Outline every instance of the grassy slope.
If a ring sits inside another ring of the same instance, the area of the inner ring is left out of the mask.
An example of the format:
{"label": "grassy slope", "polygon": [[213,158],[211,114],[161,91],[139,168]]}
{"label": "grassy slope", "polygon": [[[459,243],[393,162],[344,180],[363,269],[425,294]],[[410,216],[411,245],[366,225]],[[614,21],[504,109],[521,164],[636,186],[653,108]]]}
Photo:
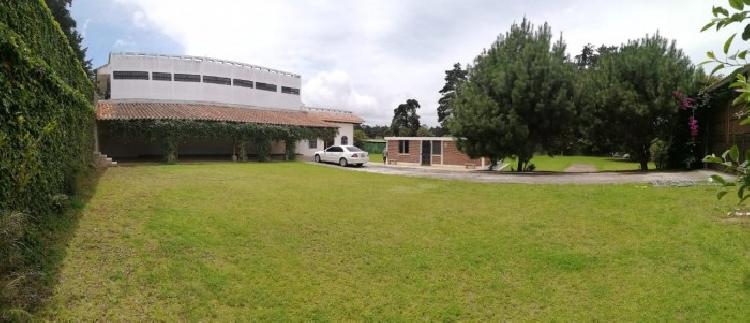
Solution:
{"label": "grassy slope", "polygon": [[222,164],[124,167],[108,169],[86,209],[62,267],[61,281],[45,313],[51,318],[85,320],[91,319],[240,320],[254,319],[279,320],[318,319],[430,320],[451,319],[500,320],[636,320],[693,319],[736,320],[750,316],[750,232],[746,227],[724,224],[719,217],[729,204],[715,201],[712,187],[658,188],[643,186],[537,186],[484,184],[418,179],[356,172],[299,164]]}

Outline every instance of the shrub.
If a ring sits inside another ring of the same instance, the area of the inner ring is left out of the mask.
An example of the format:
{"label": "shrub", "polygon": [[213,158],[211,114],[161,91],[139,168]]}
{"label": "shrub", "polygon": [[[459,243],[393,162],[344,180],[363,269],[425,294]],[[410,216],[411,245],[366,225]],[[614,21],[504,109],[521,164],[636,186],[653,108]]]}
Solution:
{"label": "shrub", "polygon": [[669,151],[670,145],[666,142],[660,139],[654,139],[651,143],[649,151],[650,151],[651,159],[654,162],[657,169],[663,169],[667,168],[669,160]]}

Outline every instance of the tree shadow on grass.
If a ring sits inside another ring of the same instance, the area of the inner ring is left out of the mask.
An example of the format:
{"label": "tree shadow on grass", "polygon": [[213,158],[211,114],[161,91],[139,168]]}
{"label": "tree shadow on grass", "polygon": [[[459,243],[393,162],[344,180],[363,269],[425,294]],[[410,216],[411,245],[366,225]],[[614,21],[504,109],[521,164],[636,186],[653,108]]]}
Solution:
{"label": "tree shadow on grass", "polygon": [[26,263],[24,272],[20,274],[10,300],[11,304],[0,304],[0,321],[35,321],[34,317],[50,299],[58,282],[62,264],[66,256],[68,244],[76,232],[81,217],[86,206],[95,193],[98,182],[105,170],[90,168],[80,178],[62,213],[47,216],[28,233],[28,245],[25,253]]}

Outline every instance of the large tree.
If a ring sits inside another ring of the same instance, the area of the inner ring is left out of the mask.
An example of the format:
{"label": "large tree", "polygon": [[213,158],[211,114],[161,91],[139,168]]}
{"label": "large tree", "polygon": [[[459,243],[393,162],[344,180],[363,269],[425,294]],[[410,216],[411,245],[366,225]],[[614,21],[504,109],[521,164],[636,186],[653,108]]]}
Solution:
{"label": "large tree", "polygon": [[596,91],[601,94],[596,98],[595,106],[591,113],[593,138],[605,138],[630,153],[640,164],[641,170],[647,170],[650,157],[649,147],[654,138],[667,136],[678,113],[679,104],[674,97],[674,92],[691,93],[694,82],[695,70],[688,57],[676,45],[674,41],[670,41],[658,34],[636,40],[631,40],[621,46],[618,51],[607,53],[599,57],[597,72],[593,74],[597,87]]}
{"label": "large tree", "polygon": [[416,99],[408,99],[405,104],[400,104],[394,111],[394,116],[392,120],[391,127],[392,133],[396,136],[414,136],[419,128],[421,127],[420,118],[416,111],[420,106]]}
{"label": "large tree", "polygon": [[90,78],[93,79],[93,70],[91,60],[86,60],[86,54],[87,48],[82,47],[82,43],[83,39],[81,35],[76,29],[77,25],[76,21],[71,16],[69,10],[72,0],[46,0],[47,5],[51,11],[53,16],[66,36],[70,46],[77,55],[79,60]]}
{"label": "large tree", "polygon": [[438,122],[440,122],[443,127],[447,127],[447,123],[448,119],[452,113],[453,107],[453,101],[456,95],[456,91],[461,82],[465,81],[469,71],[462,69],[460,63],[455,63],[452,70],[445,70],[445,86],[438,92],[442,95],[438,102],[437,115],[438,113]]}
{"label": "large tree", "polygon": [[563,142],[562,138],[571,134],[570,125],[575,115],[572,98],[574,67],[565,53],[565,44],[561,39],[553,44],[551,30],[547,23],[537,28],[526,19],[519,24],[513,24],[510,31],[498,37],[491,47],[476,58],[474,65],[469,68],[468,78],[458,90],[454,104],[453,116],[448,124],[452,135],[457,138],[461,149],[472,157],[484,156],[496,160],[511,156],[518,157],[518,171],[522,171],[538,149],[547,152],[557,151]]}

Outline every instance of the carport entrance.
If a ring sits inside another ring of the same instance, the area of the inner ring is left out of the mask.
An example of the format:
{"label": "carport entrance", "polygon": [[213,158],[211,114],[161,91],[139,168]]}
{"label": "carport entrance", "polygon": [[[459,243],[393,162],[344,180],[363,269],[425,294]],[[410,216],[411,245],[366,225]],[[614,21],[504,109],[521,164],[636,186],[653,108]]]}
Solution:
{"label": "carport entrance", "polygon": [[421,164],[424,166],[430,166],[431,164],[431,141],[430,141],[424,140],[426,141],[422,141],[421,160],[422,160]]}

